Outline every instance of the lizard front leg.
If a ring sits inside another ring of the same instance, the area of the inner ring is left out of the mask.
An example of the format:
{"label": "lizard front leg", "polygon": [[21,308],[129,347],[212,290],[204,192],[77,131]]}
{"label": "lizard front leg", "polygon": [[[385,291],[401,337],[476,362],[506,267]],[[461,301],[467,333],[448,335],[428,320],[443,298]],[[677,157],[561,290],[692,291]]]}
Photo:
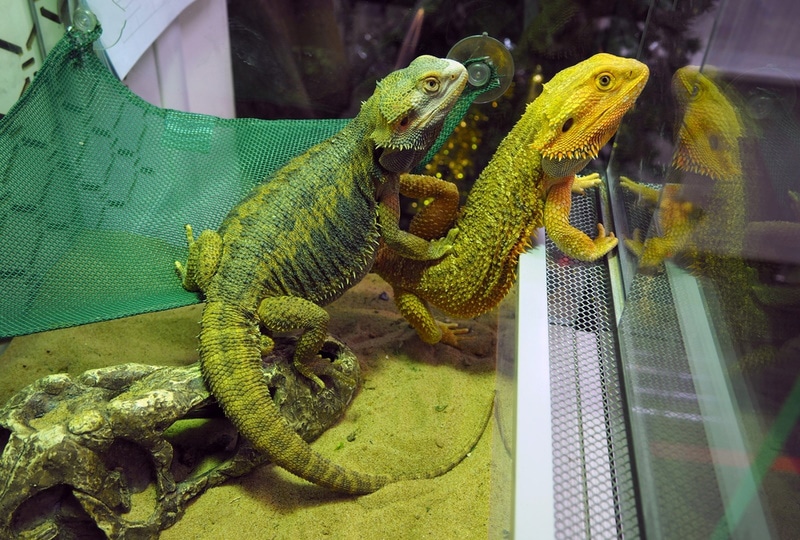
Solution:
{"label": "lizard front leg", "polygon": [[583,176],[581,175],[576,175],[572,185],[571,191],[575,194],[584,195],[586,189],[597,187],[603,183],[600,175],[596,172]]}
{"label": "lizard front leg", "polygon": [[418,296],[408,291],[394,287],[393,294],[396,306],[405,319],[416,331],[422,341],[429,344],[435,344],[439,341],[458,348],[458,340],[457,335],[468,333],[468,328],[460,328],[455,324],[449,324],[438,321],[434,318],[426,302]]}
{"label": "lizard front leg", "polygon": [[626,247],[639,261],[638,271],[647,274],[653,274],[663,269],[662,264],[665,259],[671,258],[678,252],[683,244],[683,239],[675,237],[661,237],[655,236],[642,240],[642,234],[640,229],[634,229],[632,238],[626,238],[623,240]]}
{"label": "lizard front leg", "polygon": [[453,251],[453,245],[458,232],[457,227],[449,230],[446,237],[435,240],[428,240],[399,229],[399,196],[396,186],[395,189],[384,193],[378,200],[378,220],[381,230],[381,235],[386,245],[404,257],[416,260],[436,260]]}
{"label": "lizard front leg", "polygon": [[625,244],[639,259],[640,270],[651,272],[658,268],[665,259],[670,258],[685,250],[701,212],[691,203],[682,199],[679,185],[667,184],[660,190],[643,185],[623,176],[620,183],[622,188],[639,196],[640,200],[649,205],[658,206],[653,221],[661,236],[654,235],[641,242],[641,232],[632,239],[625,239]]}
{"label": "lizard front leg", "polygon": [[620,176],[620,186],[624,189],[638,196],[639,200],[648,205],[654,206],[658,204],[660,193],[660,191],[654,188],[636,182],[625,176]]}
{"label": "lizard front leg", "polygon": [[222,239],[216,231],[208,230],[202,231],[196,241],[194,237],[191,225],[187,224],[185,230],[189,251],[185,268],[179,261],[175,261],[175,268],[181,278],[182,286],[189,291],[205,291],[208,284],[215,274],[220,262],[222,251]]}
{"label": "lizard front leg", "polygon": [[[318,375],[330,375],[332,371],[329,366],[315,361],[320,350],[327,336],[327,330],[329,319],[329,315],[323,308],[304,298],[289,296],[266,297],[260,304],[257,311],[260,321],[269,332],[288,332],[298,330],[302,332],[297,342],[293,359],[293,363],[298,372],[310,380],[319,388],[326,387]],[[263,335],[260,345],[261,349],[271,349],[271,339]]]}
{"label": "lizard front leg", "polygon": [[428,240],[443,237],[452,226],[458,215],[460,200],[458,188],[454,183],[426,175],[404,174],[400,176],[399,189],[400,193],[405,196],[418,199],[432,199],[429,203],[421,207],[411,221],[409,228],[410,233]]}
{"label": "lizard front leg", "polygon": [[595,261],[607,253],[617,245],[618,241],[612,232],[607,235],[603,225],[598,223],[598,236],[593,240],[569,223],[569,215],[571,207],[572,186],[575,176],[563,178],[563,181],[554,183],[548,191],[544,211],[544,223],[546,232],[557,246],[568,256],[583,261]]}

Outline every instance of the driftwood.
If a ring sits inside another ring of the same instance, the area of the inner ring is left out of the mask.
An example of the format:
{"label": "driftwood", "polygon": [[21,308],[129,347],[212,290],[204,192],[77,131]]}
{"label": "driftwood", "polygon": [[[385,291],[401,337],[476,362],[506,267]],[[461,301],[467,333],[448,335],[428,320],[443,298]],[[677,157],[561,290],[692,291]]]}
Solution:
{"label": "driftwood", "polygon": [[[208,392],[197,364],[185,367],[159,367],[134,363],[87,371],[74,379],[64,373],[45,377],[23,389],[0,408],[0,538],[108,538],[130,539],[157,538],[160,531],[177,522],[190,500],[231,477],[243,475],[265,460],[234,430]],[[356,391],[360,375],[357,358],[342,344],[329,338],[323,350],[337,376],[326,380],[326,389],[317,391],[290,366],[295,343],[289,338],[278,341],[273,353],[263,359],[265,379],[284,418],[307,442],[316,438],[341,417]]]}

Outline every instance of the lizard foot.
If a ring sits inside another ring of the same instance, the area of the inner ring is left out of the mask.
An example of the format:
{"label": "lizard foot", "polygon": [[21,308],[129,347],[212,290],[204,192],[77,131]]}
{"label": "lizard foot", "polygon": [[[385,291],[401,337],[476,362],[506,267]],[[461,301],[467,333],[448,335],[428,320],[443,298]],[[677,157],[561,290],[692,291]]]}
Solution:
{"label": "lizard foot", "polygon": [[[182,283],[186,283],[187,269],[180,261],[175,261],[175,268],[180,278]],[[193,231],[191,225],[187,224],[185,226],[185,232],[187,240],[187,245],[191,251],[191,249],[194,243],[194,238]],[[188,260],[187,263],[188,266]]]}
{"label": "lizard foot", "polygon": [[309,380],[320,390],[324,389],[325,385],[319,375],[329,375],[330,362],[318,356],[305,362],[299,362],[295,361],[293,364],[296,370],[303,376]]}
{"label": "lizard foot", "polygon": [[641,232],[639,228],[634,229],[632,238],[624,238],[624,244],[637,258],[641,258],[644,250],[644,244],[641,238]]}
{"label": "lizard foot", "polygon": [[572,185],[571,191],[576,194],[585,195],[585,189],[593,188],[602,185],[602,180],[599,174],[595,172],[585,176],[576,176]]}
{"label": "lizard foot", "polygon": [[632,238],[628,238],[624,239],[624,244],[638,260],[638,271],[644,274],[652,275],[658,272],[662,268],[661,264],[665,258],[669,258],[670,254],[664,250],[664,245],[660,238],[654,238],[648,239],[646,243],[642,238],[641,229],[634,229]]}
{"label": "lizard foot", "polygon": [[460,349],[460,346],[458,336],[469,333],[469,328],[463,327],[459,327],[458,323],[446,323],[437,320],[436,323],[441,331],[441,337],[440,342]]}
{"label": "lizard foot", "polygon": [[625,176],[620,176],[620,186],[626,190],[637,195],[640,201],[649,205],[655,205],[658,203],[659,195],[659,190],[640,184]]}
{"label": "lizard foot", "polygon": [[176,260],[174,263],[175,269],[180,278],[182,283],[185,281],[186,275],[186,270],[184,266],[181,262]]}
{"label": "lizard foot", "polygon": [[432,261],[443,257],[448,254],[453,253],[454,255],[454,242],[460,231],[457,227],[453,227],[448,232],[446,237],[430,241],[429,252]]}
{"label": "lizard foot", "polygon": [[269,336],[262,334],[260,337],[260,347],[262,356],[266,356],[270,354],[273,350],[275,344],[273,339]]}
{"label": "lizard foot", "polygon": [[318,354],[316,357],[309,360],[304,363],[293,363],[298,372],[309,380],[319,391],[324,390],[327,386],[323,380],[323,377],[330,380],[333,387],[353,385],[355,383],[347,377],[343,375],[340,364],[336,364],[332,359]]}
{"label": "lizard foot", "polygon": [[618,244],[618,240],[615,236],[613,232],[607,232],[602,224],[598,223],[597,227],[598,229],[598,235],[593,241],[597,258],[601,257],[613,249]]}
{"label": "lizard foot", "polygon": [[216,272],[222,252],[222,239],[215,231],[204,230],[195,241],[192,227],[187,224],[185,230],[188,248],[187,260],[185,265],[175,260],[175,268],[181,279],[182,286],[189,291],[204,291],[206,287]]}

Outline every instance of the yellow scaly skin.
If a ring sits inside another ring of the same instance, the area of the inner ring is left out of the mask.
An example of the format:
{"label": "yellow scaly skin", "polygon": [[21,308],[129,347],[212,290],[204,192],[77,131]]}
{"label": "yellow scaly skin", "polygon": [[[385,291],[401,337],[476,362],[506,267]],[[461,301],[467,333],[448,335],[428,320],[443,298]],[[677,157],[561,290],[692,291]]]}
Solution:
{"label": "yellow scaly skin", "polygon": [[[622,179],[621,186],[641,195],[646,201],[658,201],[660,236],[651,236],[642,243],[636,237],[625,244],[640,256],[639,267],[644,273],[658,270],[665,259],[680,254],[688,255],[692,272],[712,279],[732,333],[739,341],[750,341],[749,346],[768,341],[769,323],[763,310],[756,302],[751,292],[756,280],[755,272],[744,262],[742,253],[746,226],[745,173],[740,144],[749,132],[736,103],[735,95],[726,93],[712,78],[705,75],[695,66],[685,66],[676,71],[672,80],[672,91],[678,105],[680,123],[678,127],[672,167],[682,183],[666,185],[661,191],[638,184],[627,178]],[[765,349],[761,349],[745,362],[761,362],[760,357],[770,355]]]}
{"label": "yellow scaly skin", "polygon": [[285,422],[272,400],[259,368],[263,350],[272,348],[271,332],[300,331],[293,364],[320,387],[330,364],[315,362],[327,332],[328,313],[322,308],[360,280],[371,267],[380,239],[410,257],[432,261],[451,251],[455,229],[443,239],[429,241],[399,230],[398,177],[416,165],[439,135],[444,120],[464,88],[467,78],[465,67],[453,61],[424,56],[381,80],[374,94],[362,106],[360,113],[340,132],[291,161],[231,210],[218,231],[204,231],[196,241],[188,225],[189,256],[186,266],[176,263],[186,289],[203,291],[206,301],[202,317],[199,348],[201,369],[211,391],[235,426],[258,450],[267,454],[272,462],[313,483],[347,493],[369,493],[396,479],[433,477],[456,465],[468,450],[449,463],[426,472],[395,477],[350,471],[328,460],[309,447]]}
{"label": "yellow scaly skin", "polygon": [[[637,236],[624,242],[639,258],[640,269],[647,272],[657,269],[664,260],[692,248],[690,238],[702,236],[716,244],[706,246],[719,254],[726,253],[734,255],[741,252],[742,232],[744,221],[744,181],[740,147],[740,141],[745,135],[743,123],[737,108],[713,80],[699,72],[697,66],[686,66],[676,70],[672,80],[672,91],[678,104],[680,123],[678,127],[672,167],[677,174],[692,173],[703,179],[703,188],[713,194],[698,205],[683,193],[685,189],[679,184],[668,184],[661,190],[641,185],[626,177],[621,177],[621,187],[639,195],[643,202],[659,206],[658,223],[662,235],[650,237],[643,244]],[[711,219],[707,218],[710,213],[716,215]],[[713,192],[715,186],[722,191]],[[729,233],[735,231],[737,239]]]}
{"label": "yellow scaly skin", "polygon": [[617,245],[617,239],[598,224],[598,236],[593,240],[570,225],[568,219],[573,191],[579,192],[598,183],[598,175],[576,179],[575,175],[590,161],[615,133],[623,116],[633,105],[649,77],[648,68],[640,62],[607,54],[599,54],[557,74],[544,87],[542,94],[528,106],[523,116],[503,141],[469,193],[465,206],[459,213],[457,189],[452,183],[407,174],[401,178],[401,193],[413,197],[434,197],[434,201],[415,217],[409,231],[424,237],[434,237],[455,222],[459,232],[453,252],[437,262],[411,261],[386,246],[381,248],[373,269],[393,287],[395,301],[400,311],[426,343],[457,343],[456,333],[464,332],[436,321],[428,309],[429,302],[455,318],[472,318],[495,307],[513,284],[519,255],[530,246],[529,239],[536,229],[544,225],[549,236],[567,255],[582,260],[596,260]]}

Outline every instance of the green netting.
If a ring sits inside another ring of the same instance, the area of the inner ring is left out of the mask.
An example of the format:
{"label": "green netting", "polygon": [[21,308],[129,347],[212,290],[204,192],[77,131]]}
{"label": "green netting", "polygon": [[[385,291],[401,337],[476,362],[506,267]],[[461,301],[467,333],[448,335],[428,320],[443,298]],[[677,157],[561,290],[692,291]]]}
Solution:
{"label": "green netting", "polygon": [[[196,231],[217,227],[228,211],[249,189],[295,155],[338,131],[348,120],[287,120],[225,119],[158,108],[141,100],[110,74],[93,53],[93,43],[100,33],[99,28],[89,34],[71,29],[52,50],[30,88],[0,122],[0,338],[198,303],[198,295],[182,290],[172,264],[187,257],[183,225],[190,222]],[[440,140],[460,121],[475,95],[491,87],[465,92],[452,114]]]}

